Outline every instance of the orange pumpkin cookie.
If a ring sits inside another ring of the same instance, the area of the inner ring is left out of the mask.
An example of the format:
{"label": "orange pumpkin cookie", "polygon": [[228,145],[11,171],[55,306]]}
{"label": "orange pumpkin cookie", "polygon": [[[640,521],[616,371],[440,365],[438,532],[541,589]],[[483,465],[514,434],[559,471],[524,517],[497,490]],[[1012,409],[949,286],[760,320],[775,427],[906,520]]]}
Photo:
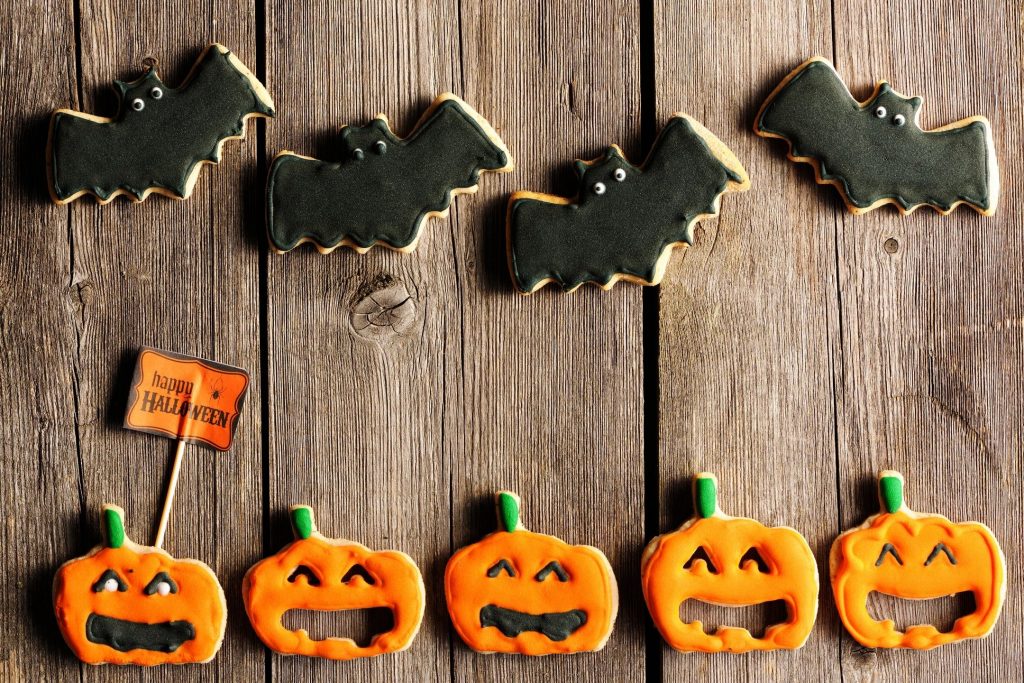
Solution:
{"label": "orange pumpkin cookie", "polygon": [[531,655],[562,654],[601,650],[612,631],[618,607],[617,590],[612,570],[601,550],[585,545],[572,546],[553,536],[528,531],[520,524],[520,499],[513,493],[501,491],[496,494],[497,512],[501,529],[458,551],[448,562],[445,574],[445,591],[449,613],[456,631],[470,648],[483,653],[517,653]]}
{"label": "orange pumpkin cookie", "polygon": [[210,661],[218,651],[225,631],[226,609],[224,594],[216,577],[207,565],[195,560],[177,560],[161,549],[134,543],[125,536],[122,508],[104,503],[102,514],[104,542],[84,556],[68,561],[58,569],[53,586],[54,610],[64,639],[79,659],[90,664],[133,664],[149,666],[170,663],[178,664]]}
{"label": "orange pumpkin cookie", "polygon": [[[806,541],[797,531],[788,527],[767,527],[752,519],[731,517],[721,512],[717,505],[717,480],[710,472],[695,475],[693,483],[696,515],[677,530],[654,538],[644,550],[641,568],[643,594],[654,623],[667,643],[677,650],[688,651],[741,653],[756,650],[794,649],[803,646],[812,628],[817,614],[818,577],[815,559]],[[712,634],[706,634],[700,621],[684,622],[680,614],[681,604],[691,599],[724,606],[744,606],[782,600],[787,606],[788,618],[785,622],[769,626],[762,637],[754,637],[745,627],[721,626]]]}
{"label": "orange pumpkin cookie", "polygon": [[[347,660],[401,651],[409,647],[418,632],[424,614],[425,592],[422,576],[414,561],[406,554],[395,550],[373,551],[362,545],[348,540],[326,538],[317,531],[312,510],[309,506],[295,505],[289,510],[295,540],[274,555],[257,562],[245,575],[242,588],[245,608],[254,629],[266,646],[281,654],[295,654],[339,660]],[[375,635],[367,646],[361,647],[350,638],[332,637],[314,641],[304,629],[290,630],[281,621],[288,610],[338,611],[387,607],[392,613],[393,627],[386,632]]]}
{"label": "orange pumpkin cookie", "polygon": [[[903,501],[903,475],[894,471],[884,471],[879,475],[878,489],[882,512],[867,519],[864,524],[839,536],[832,545],[830,563],[833,590],[840,617],[847,630],[858,642],[867,647],[928,649],[959,640],[984,637],[991,632],[999,616],[1005,594],[1005,562],[1000,546],[989,528],[978,522],[954,523],[944,516],[912,512]],[[892,620],[877,621],[868,613],[867,600],[872,591],[907,599],[932,599],[970,591],[975,598],[975,611],[956,620],[951,632],[941,632],[930,624],[912,626],[904,632],[897,630]]]}

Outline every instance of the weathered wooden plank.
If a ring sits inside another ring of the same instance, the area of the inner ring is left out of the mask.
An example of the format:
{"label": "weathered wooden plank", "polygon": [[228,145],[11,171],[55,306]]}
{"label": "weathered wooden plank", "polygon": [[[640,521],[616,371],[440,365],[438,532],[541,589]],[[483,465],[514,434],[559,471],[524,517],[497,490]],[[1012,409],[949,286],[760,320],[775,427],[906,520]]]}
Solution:
{"label": "weathered wooden plank", "polygon": [[492,114],[518,162],[516,172],[487,187],[480,201],[460,208],[458,228],[453,232],[463,345],[452,378],[464,391],[464,407],[450,418],[449,430],[465,432],[462,450],[453,452],[453,539],[455,548],[476,540],[496,528],[491,494],[500,487],[521,493],[526,527],[603,549],[614,567],[620,588],[620,614],[612,637],[601,653],[539,659],[476,655],[460,644],[455,645],[455,680],[644,680],[642,600],[639,593],[638,560],[643,534],[642,337],[641,288],[623,283],[608,293],[589,286],[567,295],[550,288],[526,298],[515,294],[507,275],[503,236],[506,193],[519,188],[575,195],[576,183],[570,160],[596,157],[607,144],[618,143],[631,155],[639,154],[640,61],[638,4],[629,2],[502,2],[462,4],[464,86],[467,97]]}
{"label": "weathered wooden plank", "polygon": [[[745,194],[724,196],[721,216],[699,225],[695,245],[675,257],[660,291],[660,459],[661,531],[675,528],[692,514],[689,477],[700,470],[716,471],[720,481],[720,502],[725,513],[752,517],[766,524],[792,526],[805,535],[818,559],[822,590],[817,624],[806,645],[799,651],[707,656],[682,655],[663,645],[663,680],[684,680],[697,669],[706,680],[824,680],[838,678],[837,640],[839,629],[827,582],[827,550],[836,530],[835,446],[832,370],[838,348],[835,261],[835,206],[810,183],[810,174],[785,160],[785,147],[755,137],[750,128],[758,106],[779,79],[809,54],[831,54],[829,2],[775,2],[749,7],[704,1],[696,6],[656,2],[654,22],[658,126],[679,109],[698,118],[734,152],[749,172],[753,188]],[[762,629],[771,613],[708,608],[692,601],[685,607],[687,619],[701,618],[707,629],[724,622]]]}
{"label": "weathered wooden plank", "polygon": [[[396,548],[409,553],[422,568],[427,588],[427,613],[422,630],[408,652],[343,664],[345,677],[370,680],[446,680],[450,674],[450,646],[441,578],[450,543],[450,460],[463,452],[458,368],[461,311],[450,233],[467,228],[454,219],[427,221],[418,249],[411,255],[376,248],[362,256],[343,248],[323,257],[308,245],[284,255],[270,254],[267,269],[268,313],[271,547],[276,550],[290,538],[284,514],[291,503],[305,502],[316,508],[321,529],[326,535],[353,539],[377,549]],[[438,92],[459,88],[458,8],[452,3],[410,2],[318,3],[267,2],[267,83],[284,115],[267,132],[267,158],[285,149],[329,159],[339,152],[338,131],[343,124],[365,122],[383,111],[396,131],[404,136]],[[330,680],[342,670],[337,662],[273,655],[273,678],[280,681]],[[376,301],[390,324],[366,326],[359,312]],[[458,198],[453,215],[476,198]],[[364,635],[358,629],[332,631],[343,636]],[[390,307],[408,299],[405,305],[387,313]]]}
{"label": "weathered wooden plank", "polygon": [[[204,168],[191,198],[181,202],[154,195],[138,206],[122,199],[101,207],[87,197],[73,204],[71,242],[74,253],[73,281],[82,293],[79,309],[78,390],[84,515],[78,551],[84,550],[98,539],[95,518],[99,504],[108,499],[126,508],[129,534],[138,541],[152,542],[174,444],[162,438],[122,431],[120,423],[135,350],[143,343],[208,357],[249,368],[255,379],[232,451],[226,454],[189,446],[164,549],[178,557],[194,557],[211,565],[224,585],[229,605],[229,625],[224,645],[214,662],[203,667],[164,667],[151,674],[159,679],[206,680],[215,677],[256,679],[263,676],[264,654],[247,629],[239,598],[241,576],[261,547],[261,510],[258,255],[247,232],[253,209],[243,189],[255,184],[255,128],[250,124],[248,140],[227,142],[221,166]],[[117,105],[110,86],[114,78],[129,80],[142,73],[141,62],[149,54],[159,60],[159,73],[166,82],[177,86],[208,42],[221,41],[255,69],[255,10],[249,2],[114,3],[85,1],[81,6],[81,69],[85,111],[111,115]],[[84,668],[89,681],[124,677],[116,667]]]}
{"label": "weathered wooden plank", "polygon": [[[981,520],[993,528],[1008,558],[1010,583],[1003,617],[988,640],[948,646],[925,654],[903,651],[865,651],[847,636],[842,643],[843,672],[850,681],[961,680],[966,670],[977,680],[1020,680],[1024,580],[1015,568],[1022,551],[1019,509],[1022,499],[1020,445],[1024,436],[1020,369],[1024,360],[1024,312],[1020,150],[1024,125],[1020,105],[1020,8],[1010,3],[970,4],[953,1],[882,8],[871,2],[835,3],[836,66],[857,98],[868,97],[876,80],[887,79],[898,92],[925,97],[920,123],[927,129],[978,113],[989,117],[993,127],[1003,186],[1002,200],[994,218],[983,218],[964,206],[945,218],[925,208],[903,219],[891,206],[862,217],[842,215],[838,244],[840,280],[842,284],[843,360],[839,392],[841,521],[846,528],[877,510],[872,481],[878,469],[897,468],[907,476],[907,503],[915,510],[940,513],[958,521]],[[923,606],[890,599],[878,601],[878,618],[894,618],[898,625],[947,622],[971,605],[950,600]]]}
{"label": "weathered wooden plank", "polygon": [[0,679],[7,681],[53,680],[65,672],[76,676],[78,663],[64,645],[53,621],[51,586],[54,569],[78,549],[80,495],[76,435],[75,379],[79,366],[76,346],[81,290],[71,276],[72,255],[68,232],[68,210],[53,208],[46,193],[44,160],[49,110],[76,102],[73,11],[69,2],[55,1],[13,5],[0,14],[0,102],[6,115],[0,121],[0,168],[6,181],[0,185],[0,319],[0,380],[6,388],[0,422],[0,497],[6,514],[0,533],[0,587],[0,630],[5,634],[0,651]]}

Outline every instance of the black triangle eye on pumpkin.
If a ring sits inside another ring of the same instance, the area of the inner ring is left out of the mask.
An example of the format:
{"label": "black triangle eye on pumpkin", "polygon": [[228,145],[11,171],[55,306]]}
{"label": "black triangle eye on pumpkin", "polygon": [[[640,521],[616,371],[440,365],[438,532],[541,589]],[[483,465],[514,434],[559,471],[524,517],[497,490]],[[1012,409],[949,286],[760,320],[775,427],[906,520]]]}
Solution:
{"label": "black triangle eye on pumpkin", "polygon": [[491,578],[497,578],[503,574],[509,577],[515,577],[517,574],[507,559],[502,558],[488,569],[487,576]]}
{"label": "black triangle eye on pumpkin", "polygon": [[288,575],[288,582],[294,583],[303,581],[311,586],[317,586],[321,585],[321,581],[318,575],[308,565],[300,564]]}
{"label": "black triangle eye on pumpkin", "polygon": [[178,588],[177,584],[166,571],[161,571],[146,585],[143,592],[147,595],[157,595],[164,596],[178,593]]}
{"label": "black triangle eye on pumpkin", "polygon": [[885,543],[882,548],[875,563],[876,567],[881,566],[886,559],[890,558],[898,564],[902,566],[904,564],[902,558],[896,548],[890,543]]}
{"label": "black triangle eye on pumpkin", "polygon": [[930,565],[941,555],[944,555],[951,565],[956,565],[957,561],[949,547],[940,541],[933,549],[924,563],[926,567]]}
{"label": "black triangle eye on pumpkin", "polygon": [[717,574],[718,570],[705,547],[701,544],[692,554],[683,566],[684,569],[700,573],[705,572],[713,574]]}
{"label": "black triangle eye on pumpkin", "polygon": [[740,558],[739,565],[740,569],[744,571],[755,571],[766,574],[772,573],[767,562],[756,547],[752,547]]}
{"label": "black triangle eye on pumpkin", "polygon": [[569,575],[567,572],[558,561],[551,561],[544,566],[537,574],[535,578],[538,581],[545,581],[550,575],[554,574],[560,582],[569,582]]}
{"label": "black triangle eye on pumpkin", "polygon": [[367,584],[372,585],[376,584],[376,580],[374,578],[363,565],[357,563],[352,566],[345,574],[342,578],[342,583],[349,583],[357,579],[361,580]]}
{"label": "black triangle eye on pumpkin", "polygon": [[126,592],[128,588],[124,580],[112,569],[106,569],[99,578],[93,585],[92,590],[97,593],[102,592]]}

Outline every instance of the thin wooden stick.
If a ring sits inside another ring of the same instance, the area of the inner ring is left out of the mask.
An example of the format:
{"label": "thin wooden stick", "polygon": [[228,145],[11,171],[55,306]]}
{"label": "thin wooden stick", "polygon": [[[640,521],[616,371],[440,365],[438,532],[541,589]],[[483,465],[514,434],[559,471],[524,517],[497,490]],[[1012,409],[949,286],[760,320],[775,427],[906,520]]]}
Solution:
{"label": "thin wooden stick", "polygon": [[175,455],[170,478],[158,528],[154,545],[157,548],[161,548],[163,543],[175,494],[184,452],[186,441],[179,439]]}

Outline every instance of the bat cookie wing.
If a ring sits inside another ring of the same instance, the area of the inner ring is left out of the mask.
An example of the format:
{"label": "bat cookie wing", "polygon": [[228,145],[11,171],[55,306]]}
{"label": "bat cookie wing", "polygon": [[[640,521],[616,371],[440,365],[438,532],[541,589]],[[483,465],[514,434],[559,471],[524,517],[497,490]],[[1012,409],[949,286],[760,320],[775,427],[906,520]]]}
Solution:
{"label": "bat cookie wing", "polygon": [[493,128],[473,108],[453,94],[443,93],[432,103],[408,137],[400,138],[392,131],[383,115],[363,126],[346,126],[341,132],[343,155],[339,161],[325,161],[284,151],[274,159],[268,178],[267,197],[268,240],[275,251],[285,253],[305,242],[310,242],[323,254],[345,246],[362,253],[377,245],[408,253],[415,248],[426,218],[447,216],[454,195],[476,192],[481,173],[511,171],[513,164],[510,153]]}
{"label": "bat cookie wing", "polygon": [[986,118],[977,115],[930,131],[919,128],[920,98],[903,97],[883,81],[877,84],[871,96],[861,103],[852,96],[828,59],[814,56],[786,76],[764,102],[755,120],[754,129],[759,136],[787,140],[789,159],[814,166],[817,183],[835,185],[851,213],[862,214],[886,204],[894,204],[902,214],[909,214],[921,206],[929,206],[945,216],[962,203],[985,215],[993,214],[999,199],[999,177],[991,128]]}
{"label": "bat cookie wing", "polygon": [[113,119],[66,109],[56,110],[51,117],[46,157],[49,190],[54,203],[65,204],[90,193],[103,205],[122,193],[138,203],[154,192],[178,199],[190,197],[203,163],[219,163],[224,141],[244,137],[247,119],[254,116],[273,117],[274,105],[265,88],[234,54],[221,44],[211,44],[205,49],[182,84],[174,89],[163,83],[152,67],[136,82],[115,82],[120,100],[119,111]]}
{"label": "bat cookie wing", "polygon": [[718,214],[721,195],[730,191],[743,191],[749,187],[748,175],[733,153],[713,134],[689,116],[677,113],[669,120],[643,165],[630,164],[617,146],[610,147],[600,159],[575,163],[581,186],[575,199],[524,191],[514,193],[509,202],[506,219],[509,266],[514,285],[520,293],[529,294],[553,282],[569,292],[588,282],[609,290],[620,279],[651,286],[660,283],[674,247],[691,244],[693,224],[704,218]]}

